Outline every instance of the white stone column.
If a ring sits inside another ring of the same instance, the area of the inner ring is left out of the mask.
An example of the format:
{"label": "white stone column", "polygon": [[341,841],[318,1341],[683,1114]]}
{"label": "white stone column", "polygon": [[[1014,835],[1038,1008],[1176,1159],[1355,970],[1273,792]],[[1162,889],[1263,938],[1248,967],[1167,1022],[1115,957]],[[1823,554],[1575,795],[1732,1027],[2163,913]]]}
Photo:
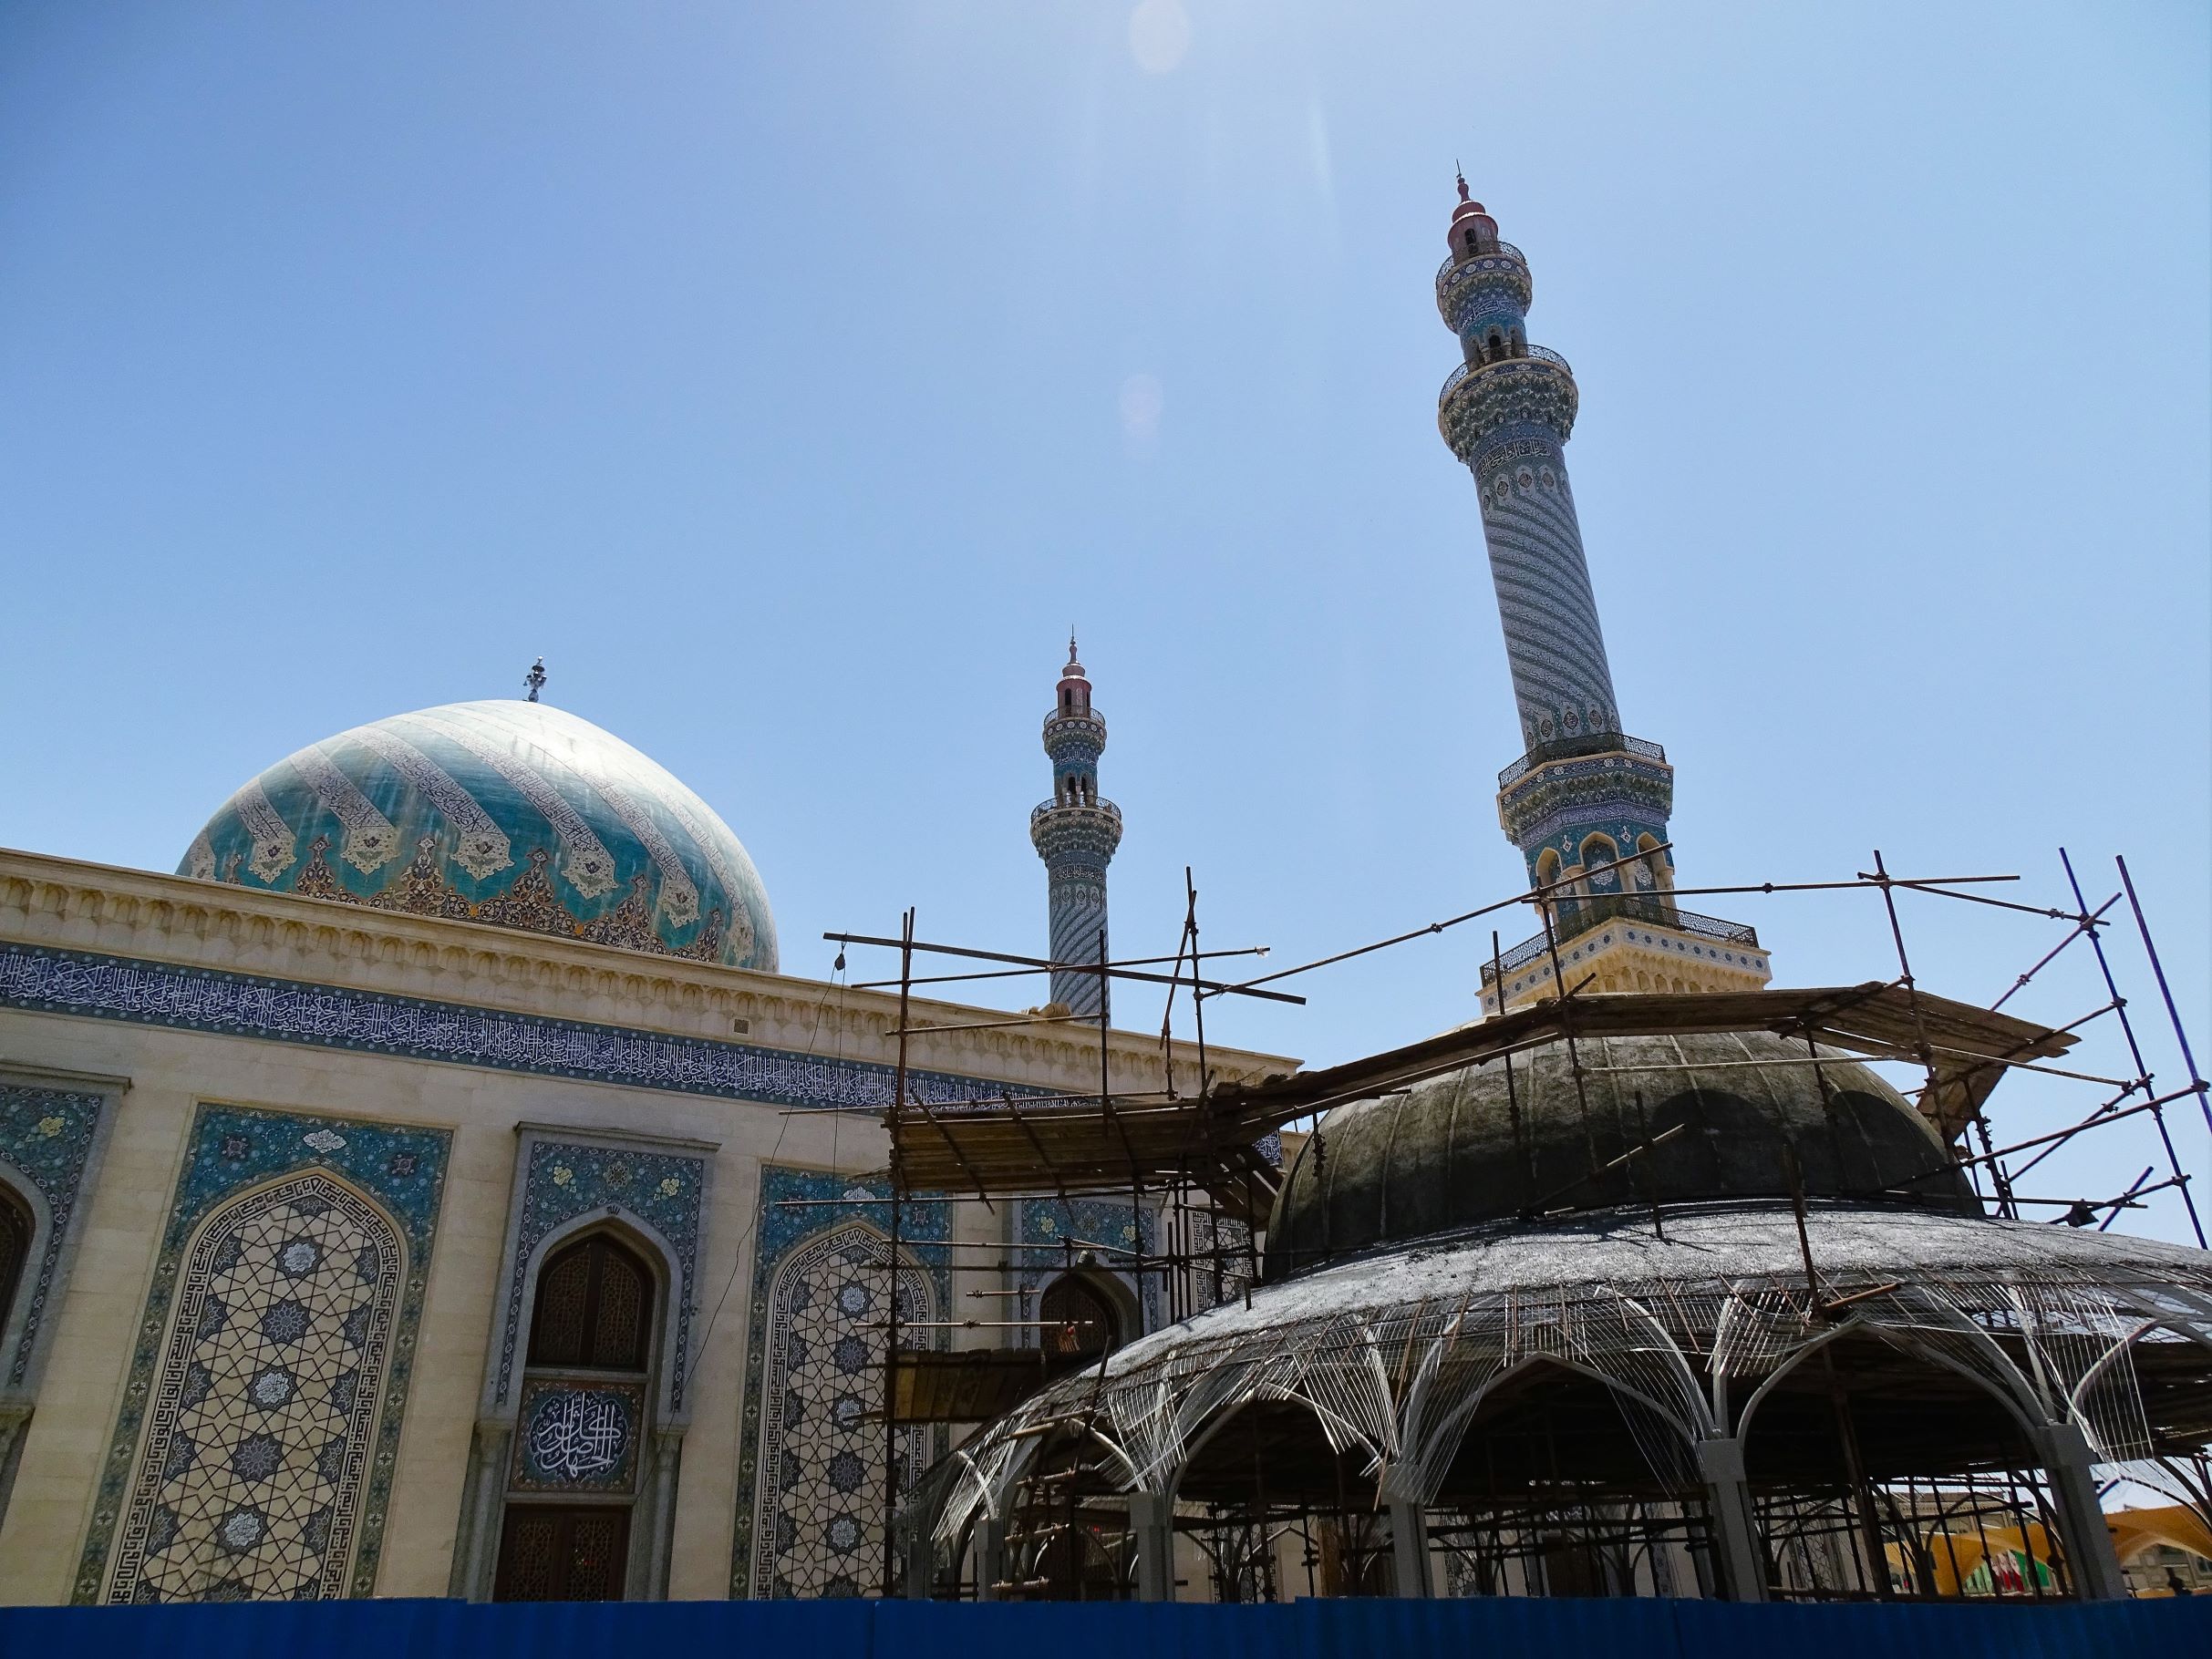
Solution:
{"label": "white stone column", "polygon": [[2085,1435],[2076,1423],[2042,1426],[2032,1435],[2036,1452],[2043,1466],[2059,1514],[2063,1535],[2061,1540],[2074,1579],[2076,1593],[2083,1600],[2125,1600],[2130,1593],[2103,1516],[2093,1477],[2093,1454]]}
{"label": "white stone column", "polygon": [[1147,1602],[1171,1602],[1174,1600],[1172,1499],[1163,1495],[1140,1491],[1130,1494],[1130,1521],[1136,1541],[1139,1599]]}
{"label": "white stone column", "polygon": [[1728,1599],[1738,1602],[1766,1601],[1766,1578],[1754,1513],[1751,1504],[1742,1441],[1731,1437],[1711,1437],[1697,1443],[1697,1462],[1707,1489],[1714,1547]]}
{"label": "white stone column", "polygon": [[501,1527],[513,1427],[511,1422],[496,1418],[480,1419],[471,1442],[470,1468],[465,1481],[463,1527],[459,1540],[451,1583],[453,1594],[472,1602],[489,1602],[495,1585],[497,1552]]}
{"label": "white stone column", "polygon": [[1389,1504],[1397,1597],[1426,1600],[1434,1594],[1425,1509],[1420,1504],[1401,1500]]}

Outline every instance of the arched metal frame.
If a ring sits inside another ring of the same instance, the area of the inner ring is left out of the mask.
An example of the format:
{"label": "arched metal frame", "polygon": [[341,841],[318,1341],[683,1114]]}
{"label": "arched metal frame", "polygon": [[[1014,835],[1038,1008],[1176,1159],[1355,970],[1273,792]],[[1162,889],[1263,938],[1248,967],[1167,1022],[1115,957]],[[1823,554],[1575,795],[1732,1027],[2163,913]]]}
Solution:
{"label": "arched metal frame", "polygon": [[1731,1453],[1742,1485],[1740,1445],[1760,1407],[1787,1375],[1844,1334],[1869,1336],[1965,1379],[1997,1402],[2036,1447],[2053,1446],[2052,1431],[2078,1429],[2096,1463],[2115,1463],[2139,1452],[2145,1418],[2131,1355],[2154,1332],[2185,1339],[2212,1354],[2212,1273],[2203,1285],[2019,1271],[1980,1275],[1865,1269],[1823,1280],[1818,1311],[1803,1278],[1770,1273],[1720,1283],[1548,1287],[1307,1317],[1206,1343],[1195,1330],[1161,1334],[1103,1371],[1064,1378],[978,1435],[916,1497],[916,1518],[957,1552],[975,1516],[1002,1519],[1007,1494],[1049,1448],[1062,1455],[1076,1439],[1111,1455],[1095,1465],[1100,1481],[1146,1501],[1171,1506],[1193,1458],[1247,1405],[1277,1400],[1305,1407],[1336,1449],[1362,1453],[1380,1500],[1419,1508],[1436,1500],[1452,1458],[1497,1386],[1540,1360],[1594,1379],[1623,1404],[1630,1430],[1661,1479],[1680,1479],[1687,1460],[1705,1468],[1709,1447]]}

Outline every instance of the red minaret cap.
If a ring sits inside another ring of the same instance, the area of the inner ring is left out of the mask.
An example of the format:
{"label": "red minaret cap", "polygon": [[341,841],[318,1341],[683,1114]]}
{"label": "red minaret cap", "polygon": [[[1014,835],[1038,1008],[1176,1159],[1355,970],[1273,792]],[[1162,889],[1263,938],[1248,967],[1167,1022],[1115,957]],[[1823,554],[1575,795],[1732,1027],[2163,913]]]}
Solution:
{"label": "red minaret cap", "polygon": [[1478,243],[1486,247],[1496,242],[1497,227],[1482,202],[1473,200],[1463,171],[1456,178],[1459,201],[1453,211],[1448,234],[1448,244],[1456,254],[1466,252],[1466,232],[1471,226],[1475,232]]}

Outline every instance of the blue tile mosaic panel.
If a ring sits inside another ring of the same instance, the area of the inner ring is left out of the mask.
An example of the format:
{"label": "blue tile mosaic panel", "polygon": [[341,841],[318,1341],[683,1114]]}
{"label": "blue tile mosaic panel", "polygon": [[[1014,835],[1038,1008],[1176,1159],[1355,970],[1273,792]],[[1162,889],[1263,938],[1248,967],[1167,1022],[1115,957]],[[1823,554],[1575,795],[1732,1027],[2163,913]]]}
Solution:
{"label": "blue tile mosaic panel", "polygon": [[0,1355],[0,1385],[16,1389],[25,1383],[36,1338],[53,1293],[63,1242],[83,1193],[80,1190],[108,1097],[98,1093],[0,1085],[0,1180],[21,1181],[36,1188],[51,1215],[49,1230],[38,1261],[27,1264],[19,1294],[25,1310],[25,1319],[13,1351]]}
{"label": "blue tile mosaic panel", "polygon": [[[1155,1211],[1114,1199],[1052,1199],[1017,1200],[1016,1242],[1027,1247],[1018,1254],[1022,1265],[1017,1278],[1017,1288],[1035,1293],[1062,1272],[1070,1257],[1080,1257],[1088,1247],[1105,1246],[1105,1251],[1093,1251],[1099,1267],[1110,1272],[1135,1294],[1137,1277],[1125,1271],[1129,1259],[1110,1252],[1137,1251],[1140,1238],[1143,1255],[1155,1256],[1158,1246],[1158,1216]],[[1142,1275],[1142,1309],[1146,1330],[1163,1324],[1160,1274],[1152,1272]],[[1023,1345],[1035,1346],[1037,1333],[1026,1330],[1021,1336]],[[1033,1311],[1037,1303],[1028,1298],[1019,1304]]]}
{"label": "blue tile mosaic panel", "polygon": [[[889,1211],[884,1185],[826,1172],[768,1166],[763,1170],[749,1322],[731,1583],[732,1596],[780,1599],[880,1594],[883,1571],[884,1374],[888,1320]],[[946,1204],[921,1201],[902,1209],[898,1314],[902,1321],[935,1319],[949,1301]],[[904,1427],[894,1448],[901,1491],[945,1448],[945,1432]],[[902,1335],[901,1346],[943,1346],[943,1331]]]}
{"label": "blue tile mosaic panel", "polygon": [[161,1244],[74,1592],[78,1602],[314,1598],[373,1594],[450,1136],[444,1130],[211,1105],[199,1108]]}
{"label": "blue tile mosaic panel", "polygon": [[[786,1104],[880,1111],[891,1099],[894,1071],[889,1066],[729,1043],[245,974],[12,944],[0,947],[0,1005],[171,1026],[699,1095]],[[909,1071],[910,1088],[934,1107],[1027,1097],[1040,1090],[946,1074]]]}
{"label": "blue tile mosaic panel", "polygon": [[522,1492],[597,1492],[631,1495],[636,1489],[639,1444],[646,1410],[642,1385],[624,1382],[574,1382],[532,1377],[522,1386],[510,1489]]}

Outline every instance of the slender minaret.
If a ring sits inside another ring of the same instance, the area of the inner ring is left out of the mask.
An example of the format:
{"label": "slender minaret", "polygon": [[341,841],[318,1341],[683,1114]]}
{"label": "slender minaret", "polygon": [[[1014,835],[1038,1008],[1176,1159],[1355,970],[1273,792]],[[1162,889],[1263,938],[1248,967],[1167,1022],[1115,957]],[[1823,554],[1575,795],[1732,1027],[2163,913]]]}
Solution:
{"label": "slender minaret", "polygon": [[[1568,984],[1599,992],[1740,989],[1766,984],[1769,963],[1752,928],[1680,911],[1672,903],[1673,860],[1667,848],[1674,776],[1660,746],[1623,734],[1563,451],[1577,411],[1577,386],[1566,359],[1526,340],[1525,315],[1533,296],[1530,269],[1461,178],[1449,232],[1450,253],[1435,281],[1439,310],[1462,344],[1463,360],[1440,394],[1439,428],[1454,455],[1473,472],[1525,753],[1498,780],[1501,825],[1526,860],[1531,884],[1560,883],[1549,917]],[[1545,941],[1540,935],[1506,956],[1504,1006],[1559,992]],[[1500,991],[1485,968],[1483,1007],[1496,1013]]]}
{"label": "slender minaret", "polygon": [[1050,975],[1050,998],[1078,1015],[1104,1016],[1108,1011],[1101,975],[1084,968],[1102,959],[1107,924],[1106,870],[1122,836],[1121,810],[1099,794],[1097,768],[1106,740],[1105,722],[1091,707],[1090,685],[1071,632],[1069,658],[1058,684],[1056,705],[1043,725],[1043,744],[1053,766],[1053,797],[1032,810],[1031,840],[1049,873],[1049,959],[1060,964]]}

